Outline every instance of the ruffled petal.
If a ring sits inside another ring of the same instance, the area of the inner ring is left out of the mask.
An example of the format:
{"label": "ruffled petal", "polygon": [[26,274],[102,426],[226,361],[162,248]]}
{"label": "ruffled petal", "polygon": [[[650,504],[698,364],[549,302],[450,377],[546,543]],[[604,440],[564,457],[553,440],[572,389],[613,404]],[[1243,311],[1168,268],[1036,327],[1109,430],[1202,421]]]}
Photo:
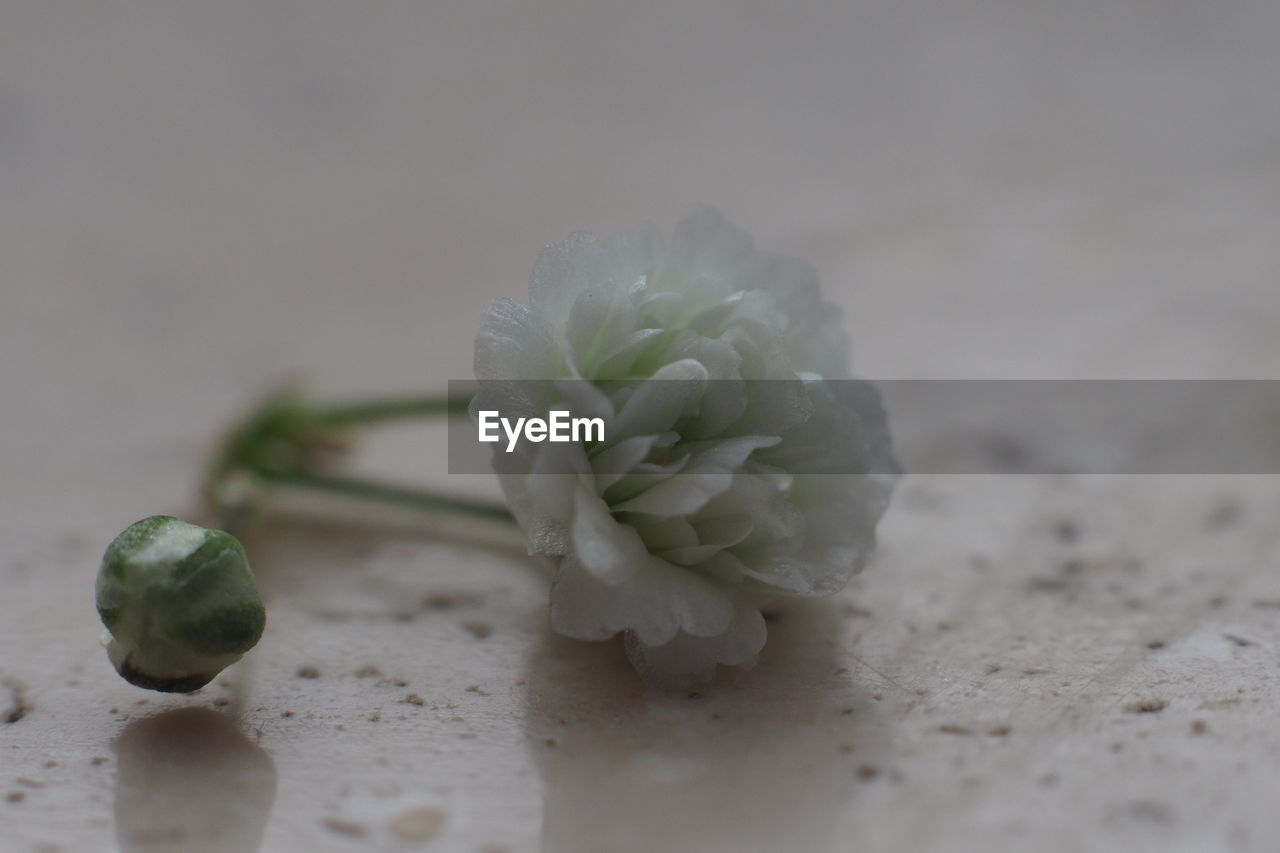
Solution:
{"label": "ruffled petal", "polygon": [[682,690],[710,680],[714,675],[717,664],[751,668],[766,641],[766,626],[760,611],[748,602],[740,600],[735,607],[732,621],[722,633],[714,636],[696,636],[681,632],[665,644],[651,644],[635,633],[628,634],[625,646],[628,658],[646,681],[663,689]]}
{"label": "ruffled petal", "polygon": [[[606,257],[599,239],[594,233],[580,231],[572,233],[564,241],[545,247],[537,258],[530,282],[530,303],[532,307],[558,323],[560,330],[568,317],[570,309],[577,297],[591,286],[600,283],[599,276]],[[551,378],[548,374],[539,378]]]}
{"label": "ruffled petal", "polygon": [[494,301],[481,315],[475,346],[474,367],[476,378],[480,380],[545,380],[558,375],[560,371],[560,351],[549,323],[532,307],[506,299]]}
{"label": "ruffled petal", "polygon": [[704,204],[696,205],[676,226],[671,247],[671,256],[684,272],[694,277],[729,279],[734,278],[754,261],[753,241],[745,231],[732,224],[716,209]]}
{"label": "ruffled petal", "polygon": [[661,645],[669,642],[679,630],[694,636],[714,636],[726,631],[736,610],[728,594],[713,583],[655,557],[650,557],[643,567],[624,583],[611,586],[595,578],[573,559],[562,560],[551,590],[551,612],[553,628],[560,633],[586,640],[607,639],[622,631],[629,631],[650,645]]}
{"label": "ruffled petal", "polygon": [[616,585],[625,581],[639,571],[650,557],[649,552],[640,536],[633,528],[614,519],[602,499],[583,485],[579,485],[576,494],[572,533],[573,550],[578,562],[595,578],[609,585]]}
{"label": "ruffled petal", "polygon": [[657,440],[656,435],[642,435],[624,439],[593,454],[590,461],[594,472],[598,490],[602,493],[642,462],[652,450]]}
{"label": "ruffled petal", "polygon": [[612,441],[632,436],[664,432],[672,428],[678,419],[691,413],[707,379],[707,371],[699,362],[689,359],[666,365],[637,387],[624,404],[614,422],[608,425],[606,434]]}
{"label": "ruffled petal", "polygon": [[707,504],[712,498],[728,489],[733,482],[733,471],[742,465],[753,451],[778,444],[780,438],[768,436],[743,436],[716,442],[704,442],[691,448],[692,458],[684,470],[659,482],[639,495],[614,506],[614,510],[653,514],[661,516],[687,515],[697,511]]}
{"label": "ruffled petal", "polygon": [[596,366],[603,356],[611,354],[618,343],[636,330],[636,313],[633,301],[634,286],[611,282],[606,282],[589,287],[577,295],[572,304],[566,327],[566,338],[575,355],[575,362],[584,376],[594,376],[597,372]]}
{"label": "ruffled petal", "polygon": [[607,270],[611,277],[620,283],[629,284],[648,279],[661,271],[665,252],[662,237],[657,227],[651,223],[645,223],[636,231],[619,235],[606,242],[604,253],[607,258]]}

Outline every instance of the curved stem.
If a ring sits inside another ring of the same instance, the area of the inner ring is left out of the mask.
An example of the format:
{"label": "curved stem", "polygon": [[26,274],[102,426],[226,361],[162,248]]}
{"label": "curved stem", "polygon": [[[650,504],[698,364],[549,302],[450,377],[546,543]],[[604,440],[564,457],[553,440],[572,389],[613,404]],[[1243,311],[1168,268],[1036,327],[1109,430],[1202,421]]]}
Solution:
{"label": "curved stem", "polygon": [[227,526],[239,527],[264,501],[259,485],[316,490],[426,510],[451,512],[509,522],[514,518],[500,503],[457,497],[354,477],[319,472],[326,452],[346,448],[351,429],[401,420],[449,417],[466,414],[469,398],[450,394],[375,398],[335,404],[312,404],[286,388],[268,398],[228,434],[206,477],[204,492],[211,507],[215,508]]}
{"label": "curved stem", "polygon": [[415,418],[453,417],[466,414],[469,399],[445,395],[430,395],[418,397],[402,397],[362,400],[349,403],[307,406],[305,410],[307,422],[322,427],[334,429]]}
{"label": "curved stem", "polygon": [[482,500],[456,497],[358,478],[303,472],[284,472],[258,471],[259,476],[274,484],[332,493],[429,510],[444,511],[509,522],[515,520],[505,505]]}

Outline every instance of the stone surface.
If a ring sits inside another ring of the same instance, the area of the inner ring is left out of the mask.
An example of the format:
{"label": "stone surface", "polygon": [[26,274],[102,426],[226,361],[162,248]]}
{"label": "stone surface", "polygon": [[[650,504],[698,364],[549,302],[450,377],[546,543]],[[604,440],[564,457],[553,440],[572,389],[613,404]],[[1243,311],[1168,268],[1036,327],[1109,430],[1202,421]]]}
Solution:
{"label": "stone surface", "polygon": [[[191,698],[144,693],[119,680],[99,646],[91,587],[102,548],[128,523],[158,512],[190,517],[202,458],[225,423],[281,380],[303,376],[320,395],[417,389],[468,376],[474,319],[490,298],[521,295],[537,249],[579,226],[611,234],[651,217],[667,230],[692,200],[712,201],[770,248],[810,258],[848,317],[859,370],[876,377],[1274,378],[1280,359],[1280,110],[1274,42],[1280,7],[1266,2],[1080,3],[582,3],[412,4],[80,2],[8,8],[0,38],[0,760],[0,850],[266,849],[617,850],[1268,850],[1278,832],[1279,483],[1272,477],[919,477],[906,480],[883,526],[880,558],[838,601],[781,608],[762,664],[692,696],[646,693],[615,649],[557,641],[546,632],[545,578],[507,540],[401,516],[349,519],[330,506],[293,507],[248,544],[270,610],[266,638],[246,660]],[[486,477],[447,478],[439,431],[405,429],[377,438],[357,464],[476,493],[494,492]]]}

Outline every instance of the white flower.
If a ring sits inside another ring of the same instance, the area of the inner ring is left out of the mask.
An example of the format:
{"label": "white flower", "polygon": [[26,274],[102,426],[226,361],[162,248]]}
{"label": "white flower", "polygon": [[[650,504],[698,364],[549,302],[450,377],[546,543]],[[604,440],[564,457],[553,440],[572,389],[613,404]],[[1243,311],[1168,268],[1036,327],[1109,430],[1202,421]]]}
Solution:
{"label": "white flower", "polygon": [[760,603],[776,595],[826,595],[840,590],[873,549],[875,527],[886,506],[897,473],[878,396],[868,385],[849,379],[847,347],[838,310],[822,302],[815,273],[798,260],[756,252],[749,237],[709,207],[698,206],[679,224],[668,247],[652,225],[605,242],[582,232],[542,251],[533,271],[529,305],[501,299],[484,312],[476,341],[475,370],[481,389],[471,410],[494,409],[509,417],[544,417],[551,408],[604,419],[604,441],[589,443],[520,443],[512,454],[496,448],[493,463],[530,550],[555,562],[550,618],[556,632],[586,640],[604,640],[623,632],[628,656],[643,676],[672,687],[710,678],[717,664],[752,666],[766,639]]}

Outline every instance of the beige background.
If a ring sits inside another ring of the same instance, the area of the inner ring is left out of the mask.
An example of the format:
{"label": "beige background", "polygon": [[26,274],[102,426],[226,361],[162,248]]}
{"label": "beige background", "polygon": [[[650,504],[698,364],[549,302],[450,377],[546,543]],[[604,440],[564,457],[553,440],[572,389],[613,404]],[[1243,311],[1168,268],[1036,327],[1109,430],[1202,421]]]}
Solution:
{"label": "beige background", "polygon": [[[875,565],[832,605],[784,609],[758,670],[725,678],[696,698],[645,693],[615,650],[554,641],[546,635],[545,582],[514,549],[459,540],[455,530],[392,518],[348,525],[296,512],[250,546],[270,604],[269,632],[251,660],[193,698],[144,694],[117,679],[98,646],[90,589],[101,549],[127,523],[157,512],[190,515],[202,458],[220,429],[268,387],[302,374],[319,395],[432,388],[469,375],[473,323],[490,298],[520,295],[537,249],[578,227],[611,234],[651,218],[666,231],[693,200],[713,202],[770,248],[810,259],[848,318],[858,370],[873,377],[1277,377],[1280,315],[1280,6],[1270,2],[568,2],[17,2],[0,8],[0,716],[24,714],[0,727],[0,851],[297,849],[584,850],[1271,850],[1278,832],[1279,485],[1274,478],[911,478],[900,487]],[[439,435],[405,430],[377,440],[360,464],[479,492],[492,483],[447,481]]]}

